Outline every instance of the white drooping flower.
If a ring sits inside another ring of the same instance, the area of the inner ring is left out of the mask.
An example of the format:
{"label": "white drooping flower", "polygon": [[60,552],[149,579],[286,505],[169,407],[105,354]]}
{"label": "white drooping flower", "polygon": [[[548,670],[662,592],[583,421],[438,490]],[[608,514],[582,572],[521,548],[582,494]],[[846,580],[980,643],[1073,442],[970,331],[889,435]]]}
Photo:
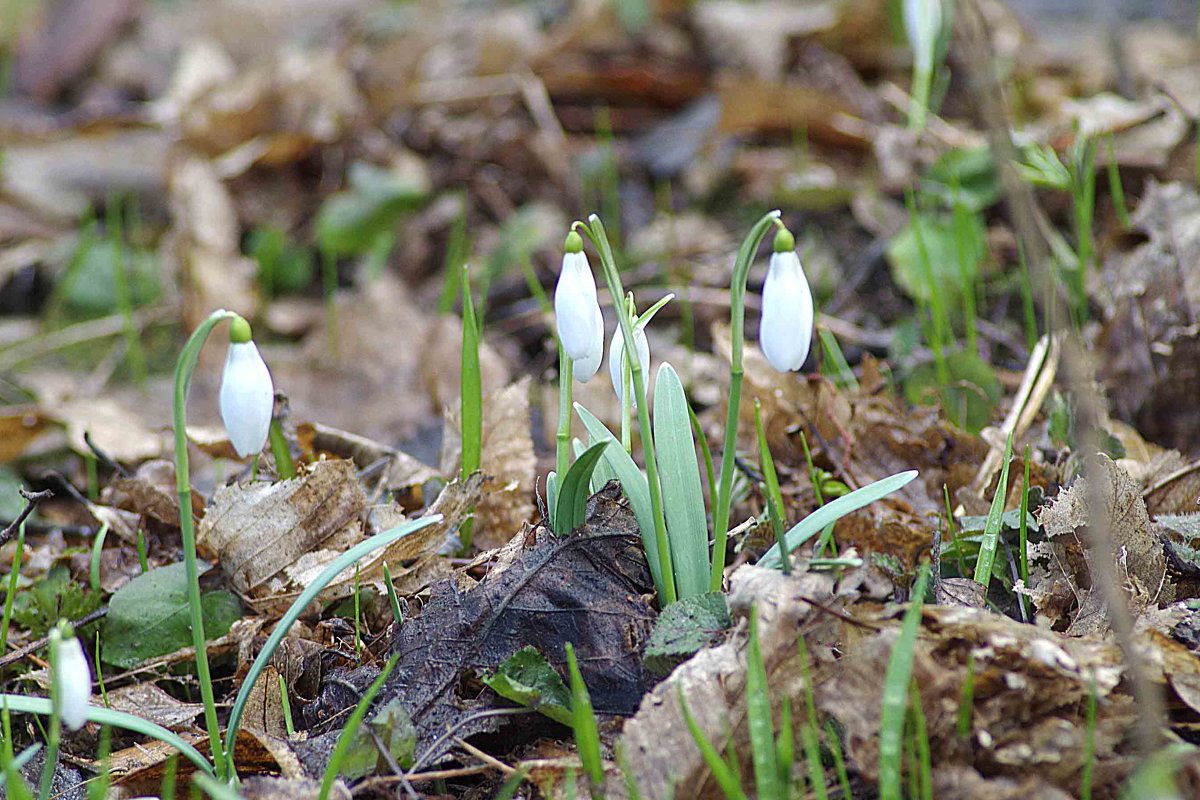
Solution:
{"label": "white drooping flower", "polygon": [[559,341],[567,357],[572,359],[575,377],[584,383],[599,369],[603,351],[603,318],[598,301],[595,281],[583,247],[582,237],[573,230],[566,238],[562,267],[555,293],[555,312]]}
{"label": "white drooping flower", "polygon": [[273,413],[274,389],[270,373],[251,337],[250,325],[239,317],[234,320],[230,330],[230,342],[219,395],[221,416],[230,440],[240,457],[258,454],[265,446]]}
{"label": "white drooping flower", "polygon": [[812,295],[799,258],[795,251],[794,237],[785,229],[781,229],[774,239],[774,252],[770,258],[768,274],[762,292],[762,308],[759,336],[760,347],[768,361],[777,371],[784,372],[799,370],[807,358],[811,344],[814,316]]}
{"label": "white drooping flower", "polygon": [[51,667],[58,714],[64,724],[72,730],[79,730],[87,722],[87,711],[91,696],[92,681],[89,663],[78,639],[73,636],[64,637],[59,628],[54,628],[51,635],[59,640],[55,648],[56,658]]}
{"label": "white drooping flower", "polygon": [[903,22],[906,35],[914,56],[914,63],[922,70],[932,70],[934,61],[936,43],[942,27],[942,15],[941,0],[903,0]]}
{"label": "white drooping flower", "polygon": [[592,337],[601,343],[601,347],[595,347],[587,357],[573,360],[573,378],[582,383],[589,381],[597,372],[603,359],[603,316],[597,303],[592,312]]}
{"label": "white drooping flower", "polygon": [[[633,396],[632,377],[628,383],[623,385],[624,373],[624,356],[625,352],[623,330],[619,325],[610,343],[609,366],[610,375],[614,389],[621,400],[623,408],[627,402],[631,407],[636,407],[636,400]],[[635,324],[633,336],[635,348],[643,377],[648,375],[649,370],[650,356],[648,344],[643,328]]]}

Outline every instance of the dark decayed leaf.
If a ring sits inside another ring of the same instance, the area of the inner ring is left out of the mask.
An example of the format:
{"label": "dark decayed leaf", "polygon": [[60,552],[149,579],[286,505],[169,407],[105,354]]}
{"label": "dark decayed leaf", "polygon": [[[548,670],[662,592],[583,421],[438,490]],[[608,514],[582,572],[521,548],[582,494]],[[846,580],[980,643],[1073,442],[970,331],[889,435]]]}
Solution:
{"label": "dark decayed leaf", "polygon": [[[642,649],[652,627],[656,612],[641,598],[653,588],[633,515],[619,499],[619,489],[613,484],[590,500],[588,520],[574,535],[560,539],[543,526],[514,538],[497,554],[489,575],[466,591],[454,577],[435,585],[422,613],[398,628],[391,649],[401,657],[381,694],[382,703],[397,697],[417,726],[417,752],[424,766],[437,761],[454,743],[443,735],[452,725],[460,738],[498,729],[507,717],[479,717],[476,712],[491,708],[490,696],[471,686],[470,677],[495,669],[518,650],[533,644],[546,654],[552,666],[565,673],[564,643],[573,642],[597,714],[632,714],[654,679],[642,663]],[[324,769],[332,733],[315,736],[296,749],[306,768],[317,773]],[[321,716],[329,720],[337,710],[326,704]]]}
{"label": "dark decayed leaf", "polygon": [[[185,570],[184,563],[176,563],[149,571],[133,579],[112,595],[103,633],[103,658],[105,662],[123,668],[130,668],[145,660],[170,653],[192,642]],[[206,593],[202,598],[205,632],[209,640],[223,636],[234,622],[241,618],[242,609],[236,597],[226,590]]]}

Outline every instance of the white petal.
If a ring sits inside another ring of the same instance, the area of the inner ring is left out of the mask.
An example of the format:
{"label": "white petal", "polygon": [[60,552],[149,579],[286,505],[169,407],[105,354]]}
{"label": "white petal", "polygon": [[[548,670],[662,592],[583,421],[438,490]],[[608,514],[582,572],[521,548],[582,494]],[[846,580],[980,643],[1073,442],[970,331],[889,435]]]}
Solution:
{"label": "white petal", "polygon": [[72,730],[79,730],[86,722],[87,710],[91,695],[91,675],[89,663],[77,638],[72,637],[61,642],[58,648],[58,662],[53,665],[56,685],[60,700],[60,715],[63,722]]}
{"label": "white petal", "polygon": [[[632,395],[632,379],[629,385],[622,387],[624,348],[624,341],[622,329],[619,325],[610,343],[609,367],[610,375],[614,389],[624,406],[626,393]],[[634,330],[634,341],[644,380],[649,371],[650,354],[647,340],[644,331],[639,328]],[[636,407],[636,398],[634,398],[631,406]]]}
{"label": "white petal", "polygon": [[592,339],[599,345],[585,358],[573,360],[573,378],[582,383],[586,383],[596,374],[603,359],[603,315],[598,305],[593,308],[592,333]]}
{"label": "white petal", "polygon": [[595,281],[585,254],[581,253],[564,253],[562,268],[555,293],[555,312],[559,338],[566,355],[574,360],[584,359],[603,347],[603,332],[596,338],[592,310],[599,311]]}
{"label": "white petal", "polygon": [[220,410],[222,419],[231,442],[241,458],[260,453],[266,442],[273,411],[274,391],[270,373],[255,344],[251,342],[230,343],[220,390]]}
{"label": "white petal", "polygon": [[924,68],[932,67],[936,42],[942,26],[942,12],[940,0],[903,0],[903,20],[906,36],[913,51],[915,61]]}
{"label": "white petal", "polygon": [[771,255],[768,274],[762,293],[762,309],[759,337],[760,346],[769,363],[779,372],[799,370],[807,358],[811,343],[814,315],[812,296],[799,259],[794,250]]}

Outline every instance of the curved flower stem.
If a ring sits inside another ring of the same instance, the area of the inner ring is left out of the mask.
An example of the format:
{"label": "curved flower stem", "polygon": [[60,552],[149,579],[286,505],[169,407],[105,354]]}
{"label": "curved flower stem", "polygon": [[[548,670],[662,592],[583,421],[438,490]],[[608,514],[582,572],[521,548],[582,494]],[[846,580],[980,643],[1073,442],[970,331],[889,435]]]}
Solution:
{"label": "curved flower stem", "polygon": [[197,563],[195,533],[192,512],[186,421],[186,399],[191,377],[206,339],[216,325],[224,320],[237,318],[237,314],[220,308],[208,316],[190,336],[179,356],[175,372],[174,397],[174,423],[176,484],[179,502],[181,530],[193,643],[195,651],[197,670],[213,760],[222,778],[225,764],[220,730],[207,655]]}
{"label": "curved flower stem", "polygon": [[721,592],[731,505],[732,483],[743,378],[743,358],[745,299],[748,273],[755,254],[770,227],[778,222],[781,211],[774,210],[764,215],[753,227],[740,247],[735,263],[731,283],[731,351],[730,390],[716,506],[713,514],[714,544],[710,590]]}
{"label": "curved flower stem", "polygon": [[[633,325],[627,313],[618,313],[625,350],[636,355],[628,359],[637,407],[639,425],[651,502],[654,517],[655,535],[658,545],[664,597],[659,600],[664,607],[676,601],[677,595],[656,462],[649,408],[646,398],[645,382],[639,358],[637,359]],[[591,214],[587,224],[575,223],[586,232],[597,248],[610,294],[619,309],[621,300],[625,296],[616,264],[603,224],[597,215]]]}

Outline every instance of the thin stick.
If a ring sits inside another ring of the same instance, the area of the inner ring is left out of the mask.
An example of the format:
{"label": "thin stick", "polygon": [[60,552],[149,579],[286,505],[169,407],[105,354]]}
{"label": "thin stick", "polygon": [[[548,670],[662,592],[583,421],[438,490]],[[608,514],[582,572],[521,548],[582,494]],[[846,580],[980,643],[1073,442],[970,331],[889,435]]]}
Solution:
{"label": "thin stick", "polygon": [[14,520],[0,532],[0,546],[8,542],[16,533],[20,526],[34,511],[41,500],[53,498],[53,491],[49,489],[37,492],[28,492],[22,488],[18,492],[26,501],[26,506]]}
{"label": "thin stick", "polygon": [[[1030,275],[1039,285],[1043,314],[1050,320],[1056,320],[1063,339],[1061,366],[1077,402],[1076,410],[1080,431],[1080,452],[1086,454],[1089,494],[1101,495],[1102,476],[1095,458],[1100,405],[1094,386],[1091,355],[1065,322],[1071,319],[1053,283],[1049,247],[1039,228],[1039,211],[1031,187],[1021,179],[1016,169],[1017,153],[1010,135],[1004,98],[994,70],[995,58],[982,12],[977,1],[960,4],[961,13],[955,15],[964,39],[968,74],[995,156],[1012,223],[1031,267]],[[1166,716],[1162,694],[1148,677],[1145,662],[1134,641],[1133,622],[1125,594],[1116,578],[1109,518],[1098,510],[1107,508],[1107,503],[1090,496],[1089,503],[1099,511],[1089,519],[1087,540],[1093,581],[1104,594],[1110,625],[1123,652],[1138,713],[1136,717],[1138,747],[1143,760],[1160,747]]]}

